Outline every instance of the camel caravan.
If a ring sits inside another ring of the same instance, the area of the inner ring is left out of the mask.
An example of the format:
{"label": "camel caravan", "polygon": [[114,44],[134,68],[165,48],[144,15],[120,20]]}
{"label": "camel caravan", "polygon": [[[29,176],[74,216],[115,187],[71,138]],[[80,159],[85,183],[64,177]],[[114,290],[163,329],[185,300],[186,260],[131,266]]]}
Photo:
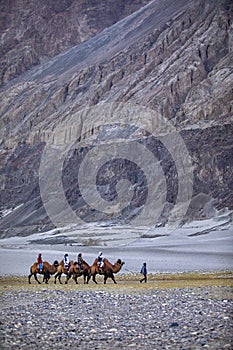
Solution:
{"label": "camel caravan", "polygon": [[59,283],[62,284],[61,278],[63,274],[66,276],[65,283],[66,285],[71,277],[77,285],[78,283],[78,277],[84,276],[83,277],[84,284],[88,284],[92,277],[93,282],[97,284],[96,275],[104,275],[104,284],[106,284],[108,278],[111,278],[114,283],[117,283],[115,279],[114,274],[118,273],[121,269],[124,263],[120,258],[113,264],[105,257],[104,259],[101,251],[98,256],[94,261],[92,265],[90,265],[85,261],[83,260],[81,252],[80,254],[79,252],[77,261],[69,260],[68,254],[64,254],[64,259],[59,263],[56,259],[52,265],[46,261],[42,261],[42,255],[39,253],[37,261],[30,268],[30,273],[28,276],[28,281],[31,285],[31,279],[32,275],[39,284],[41,283],[38,279],[37,275],[39,274],[43,275],[43,281],[47,284],[52,275],[54,275],[54,283],[56,284],[58,278]]}

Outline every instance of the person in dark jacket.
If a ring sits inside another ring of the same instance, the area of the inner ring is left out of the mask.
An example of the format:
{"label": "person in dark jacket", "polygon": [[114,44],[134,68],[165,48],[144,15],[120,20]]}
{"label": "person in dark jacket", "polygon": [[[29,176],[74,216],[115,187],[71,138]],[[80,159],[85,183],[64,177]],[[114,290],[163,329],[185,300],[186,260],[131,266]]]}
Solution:
{"label": "person in dark jacket", "polygon": [[78,255],[78,259],[77,260],[80,272],[84,271],[83,270],[83,262],[82,253],[79,253]]}
{"label": "person in dark jacket", "polygon": [[141,269],[140,273],[143,274],[144,277],[140,280],[140,284],[141,283],[144,281],[146,284],[147,280],[147,271],[146,262],[144,262]]}

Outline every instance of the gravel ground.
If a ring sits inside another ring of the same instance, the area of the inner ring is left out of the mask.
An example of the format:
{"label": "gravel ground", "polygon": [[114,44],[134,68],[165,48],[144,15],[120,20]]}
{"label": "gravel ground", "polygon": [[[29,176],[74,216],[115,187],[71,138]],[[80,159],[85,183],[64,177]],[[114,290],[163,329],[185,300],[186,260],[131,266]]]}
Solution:
{"label": "gravel ground", "polygon": [[114,290],[107,291],[101,290],[49,290],[43,287],[39,289],[15,290],[8,289],[1,294],[1,308],[0,329],[1,349],[44,349],[86,349],[150,349],[156,350],[163,349],[233,349],[232,313],[233,309],[232,291],[231,287],[208,287],[156,290],[145,290],[138,292],[129,292]]}

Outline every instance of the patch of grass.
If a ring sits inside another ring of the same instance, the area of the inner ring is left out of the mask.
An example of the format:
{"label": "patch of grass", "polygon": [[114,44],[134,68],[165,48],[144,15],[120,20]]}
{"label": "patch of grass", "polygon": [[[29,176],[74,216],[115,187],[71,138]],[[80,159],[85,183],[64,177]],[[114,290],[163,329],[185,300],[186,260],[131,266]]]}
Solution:
{"label": "patch of grass", "polygon": [[[51,277],[48,285],[44,284],[39,284],[32,278],[31,280],[32,284],[28,284],[27,276],[6,276],[0,277],[0,292],[13,289],[28,290],[38,290],[41,288],[45,288],[48,290],[78,290],[82,291],[99,290],[104,290],[110,292],[116,292],[133,293],[144,292],[147,290],[156,290],[180,288],[209,287],[213,286],[220,287],[233,287],[233,273],[229,271],[223,271],[225,272],[202,273],[195,272],[189,273],[165,274],[148,274],[148,283],[140,283],[139,281],[142,275],[138,274],[128,275],[121,274],[114,276],[118,284],[114,284],[109,278],[106,285],[103,284],[103,276],[97,276],[97,285],[91,280],[88,285],[84,285],[82,276],[78,280],[77,286],[74,281],[71,279],[67,285],[63,284],[61,286],[57,280],[56,286],[54,283],[54,276]],[[62,280],[64,283],[65,279],[65,275]],[[42,281],[42,276],[38,278]]]}

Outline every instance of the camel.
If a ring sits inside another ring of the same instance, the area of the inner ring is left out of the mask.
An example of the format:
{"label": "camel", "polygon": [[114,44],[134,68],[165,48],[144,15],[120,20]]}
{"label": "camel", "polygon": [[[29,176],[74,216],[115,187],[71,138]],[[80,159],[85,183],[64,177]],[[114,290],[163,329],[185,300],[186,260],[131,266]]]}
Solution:
{"label": "camel", "polygon": [[94,261],[92,266],[91,267],[91,273],[89,276],[87,280],[87,284],[92,276],[93,281],[97,284],[96,277],[97,274],[104,275],[104,284],[106,284],[107,279],[110,278],[111,278],[116,285],[117,282],[115,281],[114,274],[120,271],[122,267],[125,263],[120,259],[117,260],[114,265],[109,262],[105,257],[103,261],[104,263],[102,270],[100,270],[99,265],[97,257]]}
{"label": "camel", "polygon": [[78,284],[77,278],[83,275],[84,279],[84,284],[87,283],[88,277],[90,276],[91,270],[91,266],[85,261],[83,261],[82,266],[82,271],[80,271],[79,267],[77,262],[76,262],[73,264],[71,266],[67,275],[66,279],[65,284],[67,284],[69,279],[73,276],[73,278],[76,284]]}
{"label": "camel", "polygon": [[[56,283],[57,277],[58,279],[60,283],[60,284],[64,284],[61,282],[61,278],[62,274],[68,275],[69,271],[64,265],[64,261],[62,260],[59,264],[58,268],[57,269],[57,273],[55,274],[55,278],[54,282],[56,285]],[[73,264],[74,264],[72,260],[70,262],[70,269],[73,268]]]}
{"label": "camel", "polygon": [[37,262],[34,263],[30,268],[30,273],[28,276],[28,280],[30,285],[31,283],[31,279],[32,275],[33,275],[36,281],[40,284],[42,283],[37,279],[37,274],[41,274],[44,276],[43,281],[44,282],[47,284],[50,277],[50,275],[55,274],[57,270],[57,268],[59,264],[57,260],[56,259],[52,265],[46,261],[43,262],[43,267],[41,272],[40,270]]}
{"label": "camel", "polygon": [[68,271],[64,266],[64,262],[62,261],[61,261],[58,267],[57,272],[55,276],[55,280],[54,283],[56,284],[57,277],[61,285],[62,283],[61,278],[62,274],[65,274],[66,276],[65,284],[67,284],[70,278],[73,276],[73,278],[76,284],[78,284],[77,278],[83,275],[84,277],[84,284],[87,283],[87,280],[90,274],[90,272],[91,268],[89,264],[84,261],[83,262],[83,269],[81,272],[77,262],[70,261],[70,267]]}

